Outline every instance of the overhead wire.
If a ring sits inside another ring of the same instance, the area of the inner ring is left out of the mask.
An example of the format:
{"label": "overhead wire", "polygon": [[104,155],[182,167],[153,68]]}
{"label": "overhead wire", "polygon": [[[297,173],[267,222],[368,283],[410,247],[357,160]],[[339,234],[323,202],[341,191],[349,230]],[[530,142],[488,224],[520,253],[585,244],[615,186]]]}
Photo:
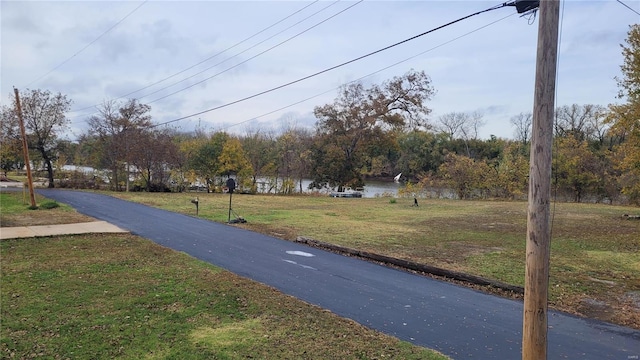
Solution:
{"label": "overhead wire", "polygon": [[[228,68],[206,78],[171,93],[147,102],[145,103],[150,104],[174,95],[181,92],[203,83],[211,79],[229,71],[254,59],[286,43],[324,23],[363,2],[365,0],[360,0],[355,3],[325,19],[282,41],[250,57]],[[176,83],[153,92],[139,98],[143,98],[149,95],[154,94],[178,83]],[[198,73],[186,79],[188,79],[199,74]]]}
{"label": "overhead wire", "polygon": [[34,83],[44,78],[67,63],[75,57],[84,51],[103,37],[119,25],[130,16],[150,0],[145,0],[126,15],[113,25],[97,37],[75,53],[71,56],[49,71],[43,75],[32,81],[24,87],[28,87]]}
{"label": "overhead wire", "polygon": [[[309,4],[298,10],[297,10],[281,19],[244,39],[190,66],[182,70],[164,78],[141,88],[119,96],[113,99],[116,100],[122,99],[138,92],[142,91],[159,84],[196,67],[223,54],[232,49],[261,34],[308,8],[321,0],[315,0]],[[79,112],[84,110],[91,109],[100,104],[95,104],[82,108],[73,110],[73,112]],[[339,0],[326,7],[301,20],[303,21],[340,1]],[[215,66],[220,64],[216,64]],[[147,94],[146,96],[151,94]]]}
{"label": "overhead wire", "polygon": [[225,130],[254,120],[266,116],[270,115],[294,106],[335,91],[346,85],[356,83],[362,80],[399,65],[423,55],[478,31],[504,20],[515,15],[515,13],[513,13],[496,20],[456,37],[409,57],[384,67],[368,74],[325,91],[298,101],[293,103],[248,119],[237,123],[220,127],[220,130]]}
{"label": "overhead wire", "polygon": [[252,95],[241,98],[231,102],[198,112],[178,118],[153,125],[155,127],[165,125],[224,108],[248,100],[289,86],[328,72],[347,65],[379,53],[421,37],[477,15],[502,8],[508,6],[506,2],[465,16],[416,35],[374,51],[339,64],[286,83]]}
{"label": "overhead wire", "polygon": [[622,4],[622,5],[638,15],[640,15],[640,12],[639,12],[636,10],[632,8],[631,7],[620,0],[615,0],[619,3]]}

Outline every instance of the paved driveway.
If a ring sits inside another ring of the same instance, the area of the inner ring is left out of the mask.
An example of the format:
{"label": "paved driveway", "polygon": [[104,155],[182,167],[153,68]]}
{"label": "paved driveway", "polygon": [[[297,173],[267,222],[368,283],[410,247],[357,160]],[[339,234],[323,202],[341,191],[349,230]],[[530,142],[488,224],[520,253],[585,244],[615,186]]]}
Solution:
{"label": "paved driveway", "polygon": [[[93,193],[46,189],[38,191],[45,196],[70,205],[82,213],[114,224],[133,233],[246,277],[274,287],[283,292],[330,310],[339,315],[413,343],[438,350],[455,359],[469,358],[484,359],[521,359],[522,303],[486,294],[452,284],[408,273],[233,227]],[[557,312],[549,312],[549,359],[611,359],[622,360],[637,359],[640,354],[640,331]]]}

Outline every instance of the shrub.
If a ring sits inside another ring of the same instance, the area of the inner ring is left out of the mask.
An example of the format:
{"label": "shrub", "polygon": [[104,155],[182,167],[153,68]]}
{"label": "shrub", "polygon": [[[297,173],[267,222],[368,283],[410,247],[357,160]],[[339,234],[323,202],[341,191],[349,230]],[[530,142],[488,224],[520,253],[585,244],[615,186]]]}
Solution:
{"label": "shrub", "polygon": [[51,209],[56,208],[60,206],[56,201],[47,201],[40,204],[40,208],[45,209]]}

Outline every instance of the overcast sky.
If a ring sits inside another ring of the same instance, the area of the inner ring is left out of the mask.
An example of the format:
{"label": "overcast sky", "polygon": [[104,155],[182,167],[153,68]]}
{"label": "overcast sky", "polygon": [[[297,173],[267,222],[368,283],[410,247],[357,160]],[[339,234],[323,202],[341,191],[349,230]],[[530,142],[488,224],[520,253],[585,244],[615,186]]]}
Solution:
{"label": "overcast sky", "polygon": [[[72,100],[71,128],[66,135],[71,140],[87,130],[86,119],[105,100],[135,97],[151,105],[154,123],[166,122],[239,100],[345,62],[499,3],[482,1],[215,1],[153,1],[1,1],[1,102],[7,105],[15,85],[19,90],[44,89],[65,94]],[[386,51],[265,95],[172,123],[175,128],[188,131],[198,126],[208,131],[224,130],[238,134],[248,130],[277,131],[289,126],[312,127],[315,122],[313,108],[334,101],[339,85],[359,79],[366,85],[385,81],[413,69],[427,72],[437,93],[427,105],[433,110],[431,121],[446,113],[481,111],[486,122],[480,133],[484,139],[492,135],[512,139],[514,130],[508,121],[512,116],[532,110],[538,18],[520,17],[512,6],[478,15]],[[556,105],[585,104],[607,105],[618,101],[615,76],[619,76],[622,60],[620,44],[624,42],[630,25],[640,22],[640,16],[616,1],[588,1],[566,0],[561,6],[561,38]],[[625,4],[640,12],[640,0],[623,0]],[[165,81],[153,84],[182,71]]]}

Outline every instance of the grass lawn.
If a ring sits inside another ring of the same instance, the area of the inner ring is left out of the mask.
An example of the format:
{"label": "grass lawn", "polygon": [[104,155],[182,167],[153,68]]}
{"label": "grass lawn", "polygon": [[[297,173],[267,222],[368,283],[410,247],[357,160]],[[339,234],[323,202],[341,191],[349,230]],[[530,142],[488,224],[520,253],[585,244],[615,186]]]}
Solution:
{"label": "grass lawn", "polygon": [[21,359],[35,358],[126,359],[381,359],[446,359],[441,355],[377,332],[281,293],[271,288],[237,276],[175,251],[157,245],[150,241],[131,235],[84,235],[78,236],[7,240],[0,243],[2,257],[1,326],[1,357]]}
{"label": "grass lawn", "polygon": [[[140,359],[300,359],[447,359],[442,355],[366,328],[356,323],[281,293],[274,289],[238,276],[136,236],[108,234],[8,240],[0,242],[1,267],[0,316],[1,322],[0,331],[1,357],[21,359],[35,358]],[[53,209],[28,210],[20,192],[0,193],[0,224],[4,226],[67,223],[93,220],[64,205]],[[38,203],[45,203],[47,199],[39,197]]]}
{"label": "grass lawn", "polygon": [[[499,201],[420,200],[420,207],[411,206],[414,199],[399,199],[394,203],[388,198],[373,198],[351,199],[310,196],[234,195],[232,201],[233,210],[248,221],[242,227],[290,240],[302,235],[326,242],[487,277],[516,285],[524,285],[524,269],[526,230],[526,202]],[[640,221],[623,219],[622,214],[640,214],[639,208],[592,204],[557,203],[552,205],[553,219],[551,252],[550,305],[555,308],[640,329]],[[118,197],[195,216],[195,206],[189,201],[197,195],[200,201],[199,217],[226,223],[228,216],[229,196],[225,194],[183,193],[109,193]]]}
{"label": "grass lawn", "polygon": [[0,192],[0,225],[4,227],[24,226],[74,223],[94,221],[96,220],[78,213],[71,207],[65,204],[56,204],[59,206],[51,209],[46,209],[46,205],[56,203],[37,194],[35,194],[36,203],[41,207],[32,211],[27,209],[30,204],[29,194],[21,191]]}

